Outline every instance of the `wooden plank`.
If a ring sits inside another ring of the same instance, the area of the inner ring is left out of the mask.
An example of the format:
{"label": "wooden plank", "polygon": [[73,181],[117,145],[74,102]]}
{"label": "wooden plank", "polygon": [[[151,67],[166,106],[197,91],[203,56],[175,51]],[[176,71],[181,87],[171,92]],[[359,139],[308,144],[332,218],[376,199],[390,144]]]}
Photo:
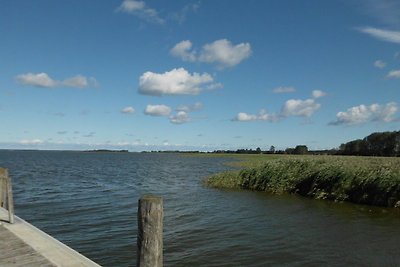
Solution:
{"label": "wooden plank", "polygon": [[[49,266],[76,267],[99,267],[99,265],[57,240],[30,224],[16,216],[15,217],[15,224],[4,223],[6,222],[0,223],[0,227],[4,227],[16,237],[20,239],[24,245],[22,246],[27,246],[34,250],[37,254],[46,259],[53,264]],[[9,252],[14,254],[14,258],[18,260],[23,265],[9,265],[12,266],[24,266],[25,258],[19,258],[19,254],[24,254],[22,249],[18,255],[13,252]],[[0,209],[0,220],[3,220],[8,217],[8,212],[4,209]],[[2,252],[5,257],[5,252],[1,248],[1,243],[0,241],[0,261],[2,256]],[[6,240],[11,238],[9,237],[5,237],[0,235],[0,240]],[[29,264],[25,266],[43,266],[39,264]],[[40,260],[35,257],[31,259],[37,261]],[[33,257],[33,256],[28,253],[26,257]],[[1,260],[0,262],[0,266],[8,266],[1,263]],[[16,247],[14,245],[14,251],[18,251]]]}
{"label": "wooden plank", "polygon": [[17,267],[24,266],[56,266],[25,243],[2,225],[0,225],[0,266],[13,266]]}

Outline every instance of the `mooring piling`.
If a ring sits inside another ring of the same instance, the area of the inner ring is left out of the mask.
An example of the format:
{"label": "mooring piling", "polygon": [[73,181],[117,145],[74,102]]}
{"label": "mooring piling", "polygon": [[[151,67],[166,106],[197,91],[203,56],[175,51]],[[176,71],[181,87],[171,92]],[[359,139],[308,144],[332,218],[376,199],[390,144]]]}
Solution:
{"label": "mooring piling", "polygon": [[10,224],[14,223],[14,208],[13,195],[12,188],[11,179],[8,173],[8,170],[4,168],[0,168],[0,207],[5,209],[8,210],[8,215]]}
{"label": "mooring piling", "polygon": [[163,200],[161,197],[149,195],[146,195],[139,199],[138,212],[138,226],[137,249],[138,247],[137,256],[137,267],[163,267]]}

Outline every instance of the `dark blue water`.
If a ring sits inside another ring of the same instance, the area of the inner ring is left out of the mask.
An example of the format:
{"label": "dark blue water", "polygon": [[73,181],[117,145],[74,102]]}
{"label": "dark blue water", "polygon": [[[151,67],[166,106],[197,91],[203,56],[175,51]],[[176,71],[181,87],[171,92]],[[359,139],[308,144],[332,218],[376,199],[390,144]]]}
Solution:
{"label": "dark blue water", "polygon": [[204,187],[201,182],[204,177],[228,169],[224,164],[229,159],[200,157],[191,157],[172,154],[98,153],[43,151],[0,151],[0,166],[8,168],[13,179],[14,195],[17,215],[65,243],[103,266],[135,266],[137,220],[137,199],[144,194],[155,194],[164,197],[164,256],[165,266],[400,266],[400,211],[349,204],[341,204],[292,196],[279,196],[262,193],[218,190]]}

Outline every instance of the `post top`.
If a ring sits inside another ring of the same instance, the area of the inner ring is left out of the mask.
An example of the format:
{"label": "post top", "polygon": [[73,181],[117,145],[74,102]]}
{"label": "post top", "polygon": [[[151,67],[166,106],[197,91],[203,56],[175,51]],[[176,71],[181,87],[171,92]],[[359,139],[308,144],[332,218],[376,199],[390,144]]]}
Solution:
{"label": "post top", "polygon": [[9,171],[5,168],[0,167],[0,175],[6,175],[8,172]]}
{"label": "post top", "polygon": [[141,197],[140,200],[141,201],[146,201],[157,202],[161,202],[163,201],[162,197],[153,195],[145,195]]}

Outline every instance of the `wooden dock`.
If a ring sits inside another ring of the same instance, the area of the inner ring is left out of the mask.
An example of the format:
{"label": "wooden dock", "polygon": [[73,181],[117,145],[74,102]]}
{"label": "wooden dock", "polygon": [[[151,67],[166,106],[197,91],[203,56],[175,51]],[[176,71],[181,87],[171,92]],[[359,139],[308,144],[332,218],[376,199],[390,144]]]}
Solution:
{"label": "wooden dock", "polygon": [[[50,267],[97,267],[101,266],[92,261],[76,251],[35,227],[17,216],[14,215],[14,206],[11,182],[7,169],[0,168],[0,267],[7,267],[37,266]],[[139,200],[138,213],[138,242],[137,267],[163,267],[163,201],[161,197],[146,195]]]}
{"label": "wooden dock", "polygon": [[8,223],[8,211],[0,207],[0,266],[14,266],[51,266],[74,267],[82,266],[88,267],[101,266],[52,237],[30,224],[15,215],[14,224]]}
{"label": "wooden dock", "polygon": [[6,169],[0,167],[0,266],[4,267],[35,266],[49,266],[72,267],[96,267],[100,266],[86,257],[47,234],[20,218],[14,215],[14,207],[11,180]]}

